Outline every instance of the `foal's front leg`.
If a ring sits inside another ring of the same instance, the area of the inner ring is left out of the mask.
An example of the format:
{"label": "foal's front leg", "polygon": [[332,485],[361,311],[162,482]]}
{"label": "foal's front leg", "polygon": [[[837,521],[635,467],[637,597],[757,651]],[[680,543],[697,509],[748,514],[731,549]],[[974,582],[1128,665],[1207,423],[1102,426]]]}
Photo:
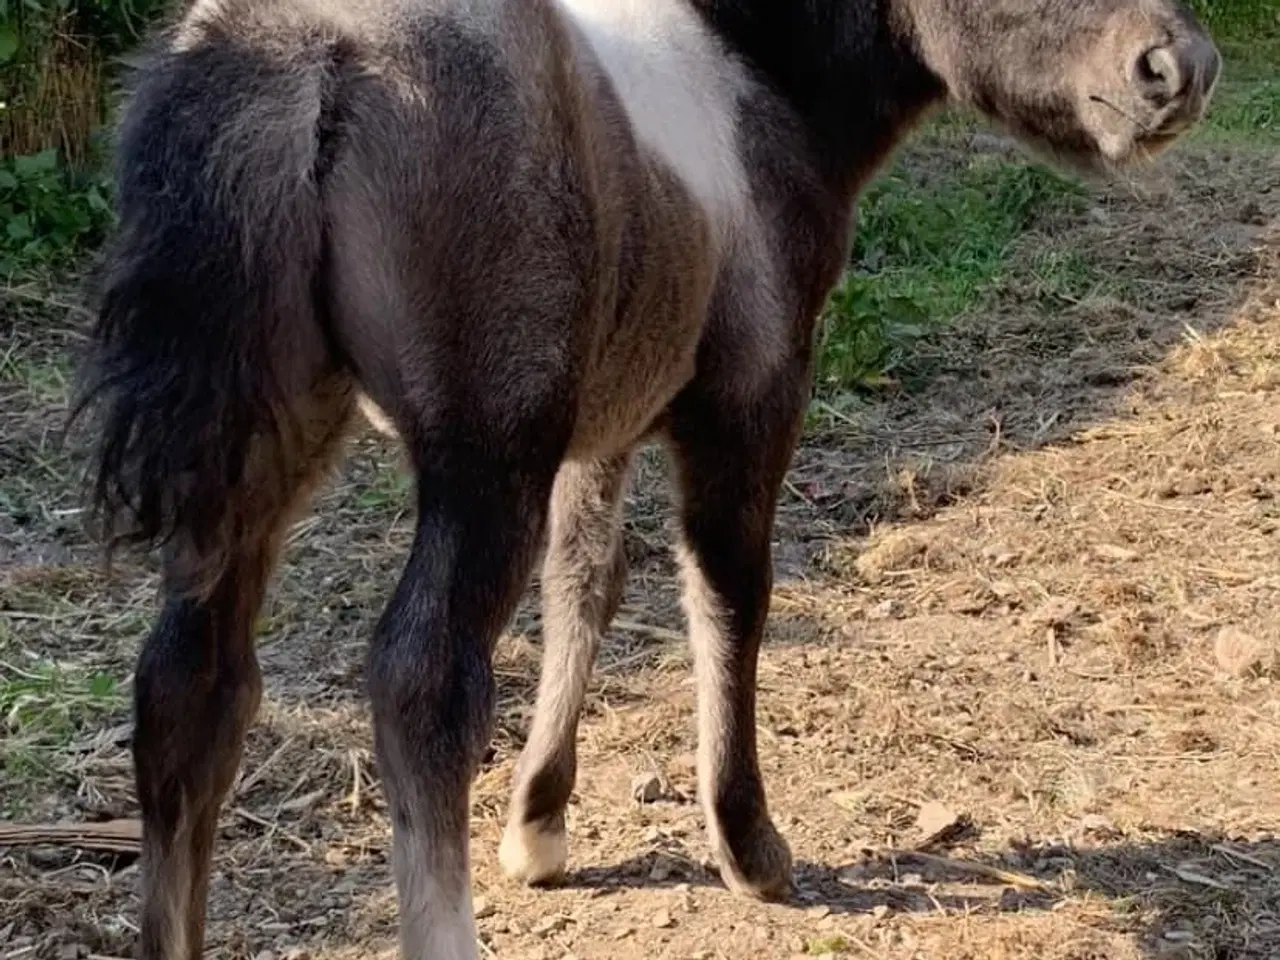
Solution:
{"label": "foal's front leg", "polygon": [[531,884],[552,881],[563,873],[567,856],[564,813],[576,776],[576,733],[581,708],[600,641],[620,602],[627,565],[622,545],[620,509],[629,459],[626,455],[607,460],[564,463],[557,477],[552,498],[550,532],[541,585],[544,654],[535,713],[529,738],[518,762],[508,822],[499,851],[500,862],[507,875]]}
{"label": "foal's front leg", "polygon": [[724,881],[735,892],[767,899],[783,898],[790,889],[792,861],[789,848],[770,821],[758,763],[755,720],[757,657],[767,615],[772,582],[770,538],[778,493],[798,434],[806,394],[802,366],[794,376],[785,378],[763,403],[752,405],[726,402],[715,390],[696,383],[674,405],[671,435],[679,473],[683,535],[679,553],[684,583],[683,601],[689,628],[697,683],[699,792],[710,838]]}

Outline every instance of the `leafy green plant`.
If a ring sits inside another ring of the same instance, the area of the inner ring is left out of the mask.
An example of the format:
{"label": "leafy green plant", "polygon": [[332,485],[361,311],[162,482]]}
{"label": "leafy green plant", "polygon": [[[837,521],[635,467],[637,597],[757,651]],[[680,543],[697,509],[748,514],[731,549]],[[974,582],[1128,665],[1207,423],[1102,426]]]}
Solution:
{"label": "leafy green plant", "polygon": [[112,214],[107,183],[99,173],[72,170],[60,164],[57,150],[46,150],[39,153],[0,160],[0,276],[6,276],[21,268],[43,264],[54,265],[61,263],[98,241],[110,223]]}
{"label": "leafy green plant", "polygon": [[124,702],[117,679],[103,672],[89,673],[62,668],[49,662],[43,662],[24,671],[10,665],[0,670],[0,711],[7,734],[34,742],[56,745],[63,744],[88,722],[100,714],[120,707]]}
{"label": "leafy green plant", "polygon": [[906,356],[913,341],[928,331],[931,319],[916,298],[877,283],[876,278],[851,273],[845,276],[828,301],[820,358],[820,379],[824,384],[846,387],[873,387],[887,382]]}
{"label": "leafy green plant", "polygon": [[0,0],[0,64],[10,63],[24,48],[32,50],[49,41],[49,34],[59,29],[73,29],[77,35],[93,42],[102,53],[113,55],[131,47],[141,39],[149,23],[156,19],[167,7],[167,0]]}

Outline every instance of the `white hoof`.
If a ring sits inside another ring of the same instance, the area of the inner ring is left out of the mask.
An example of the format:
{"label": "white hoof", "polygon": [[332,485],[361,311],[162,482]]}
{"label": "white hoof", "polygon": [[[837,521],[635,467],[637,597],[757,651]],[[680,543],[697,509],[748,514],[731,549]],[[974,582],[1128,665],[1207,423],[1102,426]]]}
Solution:
{"label": "white hoof", "polygon": [[499,860],[504,873],[511,878],[530,885],[548,883],[561,877],[564,873],[567,861],[567,840],[563,829],[555,831],[544,831],[537,823],[523,824],[509,823],[499,847]]}

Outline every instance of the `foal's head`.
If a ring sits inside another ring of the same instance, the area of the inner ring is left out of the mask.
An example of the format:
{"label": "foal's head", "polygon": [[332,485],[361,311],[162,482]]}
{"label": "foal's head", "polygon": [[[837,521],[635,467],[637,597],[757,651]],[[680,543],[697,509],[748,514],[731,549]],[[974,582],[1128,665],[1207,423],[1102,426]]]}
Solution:
{"label": "foal's head", "polygon": [[898,8],[926,66],[940,78],[955,99],[971,104],[1030,143],[1067,162],[1086,167],[1117,165],[1154,155],[1202,117],[1219,74],[1221,59],[1209,35],[1178,0],[898,0]]}

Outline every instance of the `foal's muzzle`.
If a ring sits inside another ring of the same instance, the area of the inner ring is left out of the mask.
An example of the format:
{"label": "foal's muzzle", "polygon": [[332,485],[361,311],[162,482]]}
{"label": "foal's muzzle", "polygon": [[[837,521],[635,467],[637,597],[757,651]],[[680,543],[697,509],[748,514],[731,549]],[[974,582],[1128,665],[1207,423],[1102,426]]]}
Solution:
{"label": "foal's muzzle", "polygon": [[1144,134],[1156,137],[1165,137],[1175,135],[1198,121],[1204,112],[1221,70],[1221,56],[1212,41],[1203,34],[1195,33],[1172,41],[1142,49],[1132,61],[1130,76],[1133,92],[1146,109],[1150,119],[1145,125]]}

